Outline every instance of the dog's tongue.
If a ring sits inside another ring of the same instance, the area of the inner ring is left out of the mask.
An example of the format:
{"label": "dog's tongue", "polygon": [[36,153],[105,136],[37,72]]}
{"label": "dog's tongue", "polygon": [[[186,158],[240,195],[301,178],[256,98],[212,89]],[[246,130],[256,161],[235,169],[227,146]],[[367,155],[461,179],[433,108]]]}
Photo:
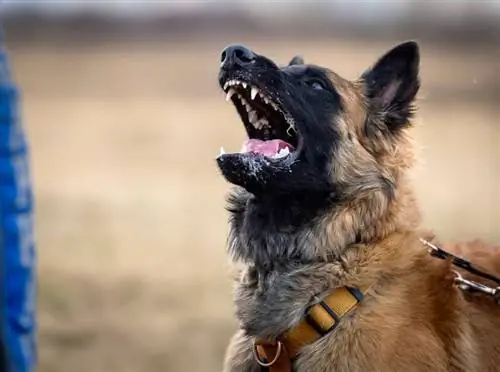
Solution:
{"label": "dog's tongue", "polygon": [[243,147],[241,152],[246,153],[256,153],[264,155],[270,157],[272,157],[280,152],[280,150],[288,149],[289,152],[293,151],[293,147],[289,144],[283,140],[277,139],[266,141],[255,139],[249,139],[244,142]]}

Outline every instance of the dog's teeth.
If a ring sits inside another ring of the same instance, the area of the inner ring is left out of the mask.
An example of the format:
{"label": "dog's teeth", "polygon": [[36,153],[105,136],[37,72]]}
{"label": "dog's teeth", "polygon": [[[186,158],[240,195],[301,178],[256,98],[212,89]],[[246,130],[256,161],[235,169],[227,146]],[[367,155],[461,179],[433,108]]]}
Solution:
{"label": "dog's teeth", "polygon": [[265,127],[268,127],[269,123],[267,119],[266,118],[263,118],[259,119],[258,123],[259,129],[261,129]]}
{"label": "dog's teeth", "polygon": [[229,81],[225,81],[227,82],[225,83],[223,89],[226,90],[227,89],[229,85]]}
{"label": "dog's teeth", "polygon": [[267,104],[271,103],[270,102],[268,98],[267,97],[263,97],[264,102]]}
{"label": "dog's teeth", "polygon": [[286,130],[288,136],[291,137],[293,136],[290,131],[293,130],[295,132],[297,132],[295,126],[293,124],[289,123],[289,127],[287,128],[287,132]]}
{"label": "dog's teeth", "polygon": [[230,88],[227,93],[226,97],[226,101],[229,101],[234,93],[236,93],[234,89]]}
{"label": "dog's teeth", "polygon": [[220,152],[219,156],[221,156],[225,154],[226,153],[223,148],[224,147],[220,147]]}
{"label": "dog's teeth", "polygon": [[245,89],[247,88],[247,83],[243,82],[242,84]]}
{"label": "dog's teeth", "polygon": [[242,97],[240,97],[242,105],[245,106],[247,105],[247,101]]}
{"label": "dog's teeth", "polygon": [[246,111],[249,112],[252,110],[252,107],[247,103],[245,107],[246,107]]}
{"label": "dog's teeth", "polygon": [[278,110],[277,104],[276,106],[275,104],[271,102],[271,105],[275,111],[279,111]]}
{"label": "dog's teeth", "polygon": [[251,99],[254,100],[258,93],[259,93],[258,88],[254,87],[251,87]]}
{"label": "dog's teeth", "polygon": [[253,111],[249,112],[248,116],[250,123],[254,124],[255,125],[256,120],[257,122],[257,113],[256,111]]}

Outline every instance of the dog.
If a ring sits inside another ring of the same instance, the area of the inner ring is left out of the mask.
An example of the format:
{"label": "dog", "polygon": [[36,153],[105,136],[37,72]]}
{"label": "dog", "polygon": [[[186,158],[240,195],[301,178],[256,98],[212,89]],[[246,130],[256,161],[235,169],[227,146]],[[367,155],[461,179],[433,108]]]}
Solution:
{"label": "dog", "polygon": [[[229,254],[241,267],[235,281],[234,300],[239,328],[227,348],[223,369],[227,372],[273,371],[324,372],[500,371],[500,305],[490,295],[470,293],[456,285],[457,277],[475,279],[486,285],[492,285],[491,281],[470,275],[447,261],[430,256],[421,239],[436,242],[431,233],[421,230],[419,208],[408,174],[415,161],[411,133],[420,83],[419,71],[420,55],[418,42],[408,41],[392,47],[355,81],[345,79],[329,69],[305,63],[300,55],[282,66],[242,45],[231,45],[222,51],[218,81],[228,100],[234,104],[248,135],[240,153],[221,153],[216,160],[222,176],[235,187],[227,199],[230,217]],[[445,246],[450,249],[460,247],[458,253],[500,275],[500,250],[477,243]]]}

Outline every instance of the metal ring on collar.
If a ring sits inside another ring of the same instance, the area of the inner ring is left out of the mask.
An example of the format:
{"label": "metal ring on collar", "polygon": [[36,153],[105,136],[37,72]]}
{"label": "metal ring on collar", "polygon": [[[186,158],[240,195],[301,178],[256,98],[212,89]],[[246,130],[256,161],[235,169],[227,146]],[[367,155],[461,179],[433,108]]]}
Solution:
{"label": "metal ring on collar", "polygon": [[257,349],[258,345],[256,344],[254,339],[253,346],[253,350],[254,356],[258,364],[263,367],[269,367],[275,364],[279,358],[282,352],[283,346],[282,342],[281,341],[277,341],[277,350],[276,354],[274,358],[271,362],[264,362],[261,358]]}

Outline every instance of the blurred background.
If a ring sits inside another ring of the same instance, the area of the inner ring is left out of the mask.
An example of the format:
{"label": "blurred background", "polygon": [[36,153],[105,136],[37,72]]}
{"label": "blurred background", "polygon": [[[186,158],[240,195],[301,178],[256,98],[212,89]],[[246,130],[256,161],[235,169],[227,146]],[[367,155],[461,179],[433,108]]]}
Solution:
{"label": "blurred background", "polygon": [[226,102],[216,83],[220,51],[229,43],[240,42],[285,64],[296,53],[312,62],[329,67],[347,78],[355,78],[396,43],[412,38],[421,42],[423,85],[415,134],[422,162],[413,172],[426,226],[434,228],[444,239],[457,240],[478,237],[500,244],[500,1],[214,1],[75,1],[3,1],[0,12],[16,79],[22,92],[22,114],[29,136],[36,201],[36,228],[39,262],[39,372],[91,372],[219,371],[226,342],[236,327],[231,300],[230,268],[225,253],[227,222],[224,197],[229,188],[219,175],[214,160],[221,145],[228,151],[237,151],[245,134],[233,106]]}

